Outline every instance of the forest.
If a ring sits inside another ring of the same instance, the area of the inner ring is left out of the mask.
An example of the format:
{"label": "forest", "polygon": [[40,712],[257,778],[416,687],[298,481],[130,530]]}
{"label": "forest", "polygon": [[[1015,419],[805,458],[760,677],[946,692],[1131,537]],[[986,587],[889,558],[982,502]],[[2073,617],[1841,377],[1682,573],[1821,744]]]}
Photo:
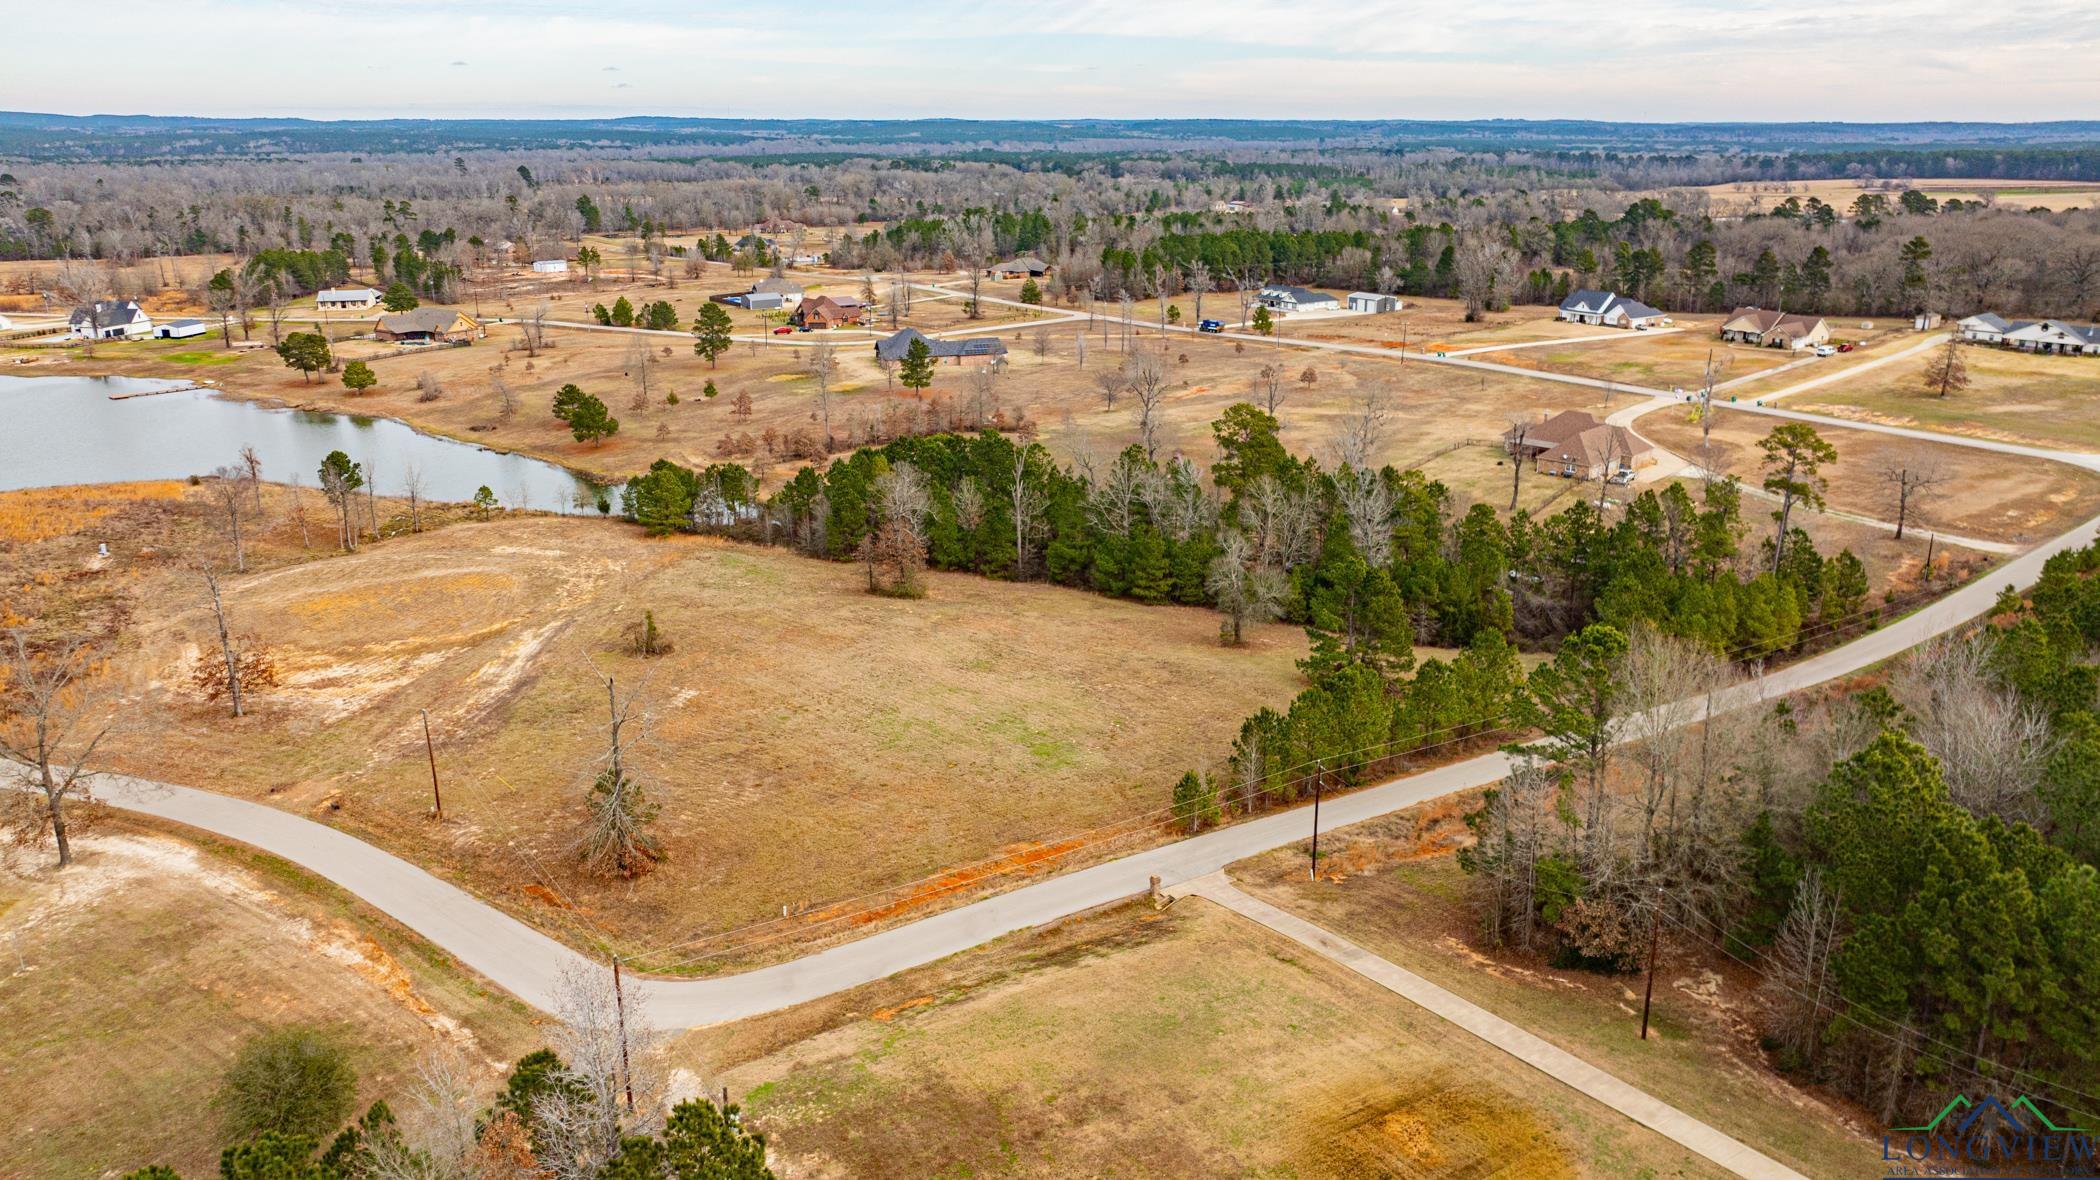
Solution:
{"label": "forest", "polygon": [[[1461,298],[1481,309],[1554,298],[1573,285],[1616,288],[1669,310],[1713,311],[1750,303],[1848,315],[1994,310],[2011,315],[2089,317],[2100,298],[2100,211],[2029,211],[1934,198],[1904,187],[1903,177],[1974,170],[2010,177],[2091,178],[2100,148],[1977,148],[1931,155],[1884,147],[1869,157],[1738,154],[1249,148],[1195,152],[985,153],[922,157],[801,155],[782,159],[529,151],[169,161],[148,167],[104,161],[7,163],[0,173],[0,259],[52,260],[51,271],[17,273],[17,291],[50,290],[64,298],[141,292],[84,292],[65,259],[134,260],[180,254],[334,250],[360,265],[379,255],[390,265],[408,245],[440,280],[416,285],[439,298],[455,297],[454,278],[494,264],[564,253],[586,232],[626,235],[608,269],[659,274],[680,253],[719,253],[670,239],[674,228],[712,232],[769,224],[848,227],[828,262],[848,270],[969,267],[1027,250],[1056,264],[1049,295],[1064,303],[1287,282]],[[1775,181],[1809,175],[1886,179],[1843,208],[1778,192],[1764,212],[1717,217],[1702,183]]]}

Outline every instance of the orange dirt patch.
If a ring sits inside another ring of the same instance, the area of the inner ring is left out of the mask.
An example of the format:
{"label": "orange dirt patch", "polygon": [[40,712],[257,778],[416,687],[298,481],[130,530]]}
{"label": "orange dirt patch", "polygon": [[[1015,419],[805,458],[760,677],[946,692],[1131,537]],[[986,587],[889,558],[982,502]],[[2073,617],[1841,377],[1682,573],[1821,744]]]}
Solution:
{"label": "orange dirt patch", "polygon": [[890,1021],[900,1014],[914,1009],[930,1005],[936,1001],[931,995],[917,997],[892,1006],[881,1008],[871,1013],[870,1018],[877,1021]]}

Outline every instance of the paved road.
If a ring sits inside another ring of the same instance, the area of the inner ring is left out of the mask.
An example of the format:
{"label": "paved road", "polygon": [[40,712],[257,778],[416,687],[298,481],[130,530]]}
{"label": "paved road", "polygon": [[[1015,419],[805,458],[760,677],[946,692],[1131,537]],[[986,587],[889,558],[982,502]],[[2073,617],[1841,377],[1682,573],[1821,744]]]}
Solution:
{"label": "paved road", "polygon": [[1221,873],[1190,882],[1177,893],[1209,900],[1294,941],[1409,1000],[1503,1052],[1669,1138],[1722,1167],[1751,1180],[1807,1180],[1804,1176],[1729,1136],[1467,1000],[1301,918],[1238,890]]}
{"label": "paved road", "polygon": [[[1171,885],[1200,877],[1238,860],[1306,838],[1310,812],[1298,807],[1049,879],[776,966],[713,980],[640,980],[657,1022],[668,1028],[697,1027],[776,1010],[863,984],[1142,891],[1152,874]],[[111,777],[98,781],[97,793],[116,806],[197,827],[291,860],[362,898],[530,1004],[549,1009],[563,965],[581,958],[575,951],[404,860],[317,822],[272,807],[189,788]],[[2048,555],[2092,543],[2100,528],[2098,517],[2010,561],[1989,575],[1880,630],[1720,695],[1715,711],[1734,710],[1859,671],[1973,619],[1987,609],[2004,586],[2031,583]],[[1493,783],[1507,772],[1507,758],[1497,751],[1327,800],[1321,822],[1330,828],[1360,822],[1440,796]],[[1692,721],[1704,709],[1686,709],[1680,720]]]}

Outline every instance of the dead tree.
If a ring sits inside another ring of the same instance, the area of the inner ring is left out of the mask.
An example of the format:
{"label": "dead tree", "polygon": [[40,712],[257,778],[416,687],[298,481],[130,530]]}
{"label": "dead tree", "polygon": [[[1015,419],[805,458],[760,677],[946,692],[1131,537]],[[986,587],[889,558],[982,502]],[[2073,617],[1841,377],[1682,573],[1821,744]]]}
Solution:
{"label": "dead tree", "polygon": [[233,562],[236,572],[245,572],[245,559],[241,521],[242,510],[247,497],[244,469],[229,466],[217,468],[212,474],[211,482],[207,485],[211,494],[225,514],[233,553]]}
{"label": "dead tree", "polygon": [[603,768],[594,776],[587,798],[587,820],[578,850],[585,865],[598,874],[632,879],[643,875],[663,857],[662,845],[648,830],[658,810],[646,797],[642,787],[630,774],[628,751],[645,725],[635,708],[640,689],[632,690],[624,700],[618,696],[613,677],[605,677],[609,713],[609,740]]}
{"label": "dead tree", "polygon": [[255,512],[258,517],[264,512],[261,490],[261,480],[260,476],[262,465],[260,458],[252,446],[243,446],[239,453],[239,458],[252,493]]}
{"label": "dead tree", "polygon": [[68,640],[43,651],[33,646],[24,630],[8,631],[4,654],[6,674],[0,677],[0,758],[22,764],[22,774],[42,797],[24,807],[10,806],[16,839],[39,843],[47,832],[54,840],[61,869],[72,863],[68,802],[91,803],[89,764],[110,727],[105,696],[90,680],[96,670],[93,650],[84,640]]}
{"label": "dead tree", "polygon": [[1527,444],[1533,423],[1528,414],[1512,415],[1510,428],[1503,436],[1503,447],[1512,464],[1512,495],[1508,510],[1513,512],[1518,508],[1523,473],[1528,454]]}
{"label": "dead tree", "polygon": [[1879,475],[1889,501],[1895,512],[1895,538],[1899,541],[1903,538],[1910,519],[1939,486],[1949,481],[1951,477],[1944,465],[1936,457],[1920,452],[1900,456],[1889,461],[1880,468]]}
{"label": "dead tree", "polygon": [[239,659],[233,645],[220,591],[215,574],[207,567],[199,567],[205,581],[214,615],[226,670],[226,684],[233,716],[237,718],[244,715]]}

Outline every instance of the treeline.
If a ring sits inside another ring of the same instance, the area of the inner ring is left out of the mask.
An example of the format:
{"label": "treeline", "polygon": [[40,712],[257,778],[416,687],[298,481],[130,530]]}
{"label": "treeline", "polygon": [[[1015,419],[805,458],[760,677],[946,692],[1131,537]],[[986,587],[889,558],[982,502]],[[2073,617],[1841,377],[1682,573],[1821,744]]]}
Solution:
{"label": "treeline", "polygon": [[1955,1089],[2024,1093],[2090,1116],[2100,1069],[2085,1048],[2100,1025],[2100,874],[2100,677],[2089,657],[2100,633],[2100,545],[2054,557],[2028,596],[2006,592],[1985,627],[1917,651],[1879,685],[1827,703],[1784,704],[1696,724],[1700,704],[1730,692],[1735,678],[1724,664],[1639,620],[1628,630],[1595,623],[1569,639],[1517,696],[1516,716],[1542,737],[1515,749],[1516,767],[1469,819],[1479,839],[1462,857],[1488,940],[1532,948],[1565,965],[1634,970],[1654,929],[1670,943],[1706,946],[1756,967],[1762,981],[1761,1027],[1775,1064],[1862,1101],[1886,1123],[1929,1118]]}

